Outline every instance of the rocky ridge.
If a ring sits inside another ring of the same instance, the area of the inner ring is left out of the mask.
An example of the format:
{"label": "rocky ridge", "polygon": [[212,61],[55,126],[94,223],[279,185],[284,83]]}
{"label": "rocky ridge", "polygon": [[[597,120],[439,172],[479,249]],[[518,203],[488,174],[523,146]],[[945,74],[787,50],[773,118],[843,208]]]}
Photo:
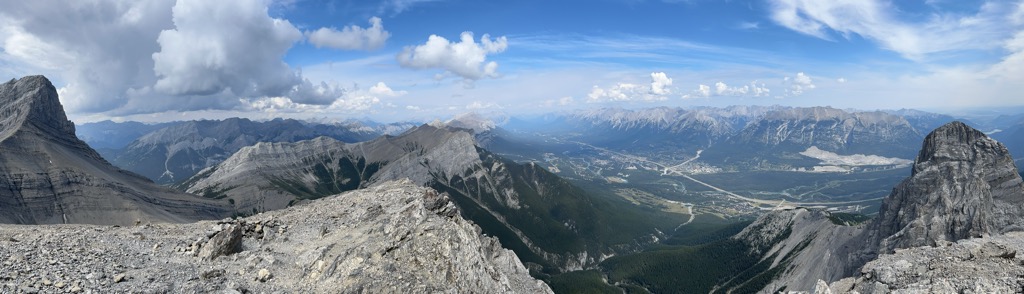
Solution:
{"label": "rocky ridge", "polygon": [[480,228],[462,218],[448,196],[406,181],[382,183],[374,187],[325,198],[312,203],[235,220],[209,221],[187,224],[145,224],[127,227],[75,225],[28,226],[0,225],[0,255],[5,257],[0,266],[0,292],[222,292],[226,293],[271,292],[309,293],[315,292],[370,293],[395,292],[498,293],[552,293],[544,283],[530,277],[527,270],[512,251],[503,249],[496,238],[480,236]]}
{"label": "rocky ridge", "polygon": [[74,125],[67,118],[59,101],[55,87],[44,76],[30,76],[0,84],[0,223],[39,224],[69,223],[128,224],[140,221],[186,222],[201,219],[215,219],[228,215],[227,203],[199,198],[160,187],[137,175],[113,167],[94,150],[76,137]]}

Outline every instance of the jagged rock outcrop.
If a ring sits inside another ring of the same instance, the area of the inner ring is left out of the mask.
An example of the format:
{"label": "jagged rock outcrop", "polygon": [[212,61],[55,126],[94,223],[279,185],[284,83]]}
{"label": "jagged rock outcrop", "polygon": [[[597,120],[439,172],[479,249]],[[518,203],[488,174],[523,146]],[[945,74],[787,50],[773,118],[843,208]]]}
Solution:
{"label": "jagged rock outcrop", "polygon": [[[146,224],[129,227],[106,227],[81,225],[27,226],[0,225],[0,292],[96,292],[249,293],[389,293],[400,292],[423,293],[552,293],[543,282],[533,279],[515,254],[502,248],[496,238],[481,236],[479,227],[459,217],[454,204],[446,195],[403,181],[383,183],[374,187],[325,198],[312,203],[235,220],[186,224]],[[242,232],[241,251],[209,260],[197,256],[208,246],[214,246],[221,234],[232,235],[235,227]]]}
{"label": "jagged rock outcrop", "polygon": [[[982,133],[960,122],[951,122],[931,132],[925,139],[910,176],[894,188],[892,193],[885,198],[878,216],[866,224],[852,227],[830,223],[827,219],[800,217],[807,214],[826,213],[801,210],[773,212],[762,217],[736,238],[754,244],[769,242],[773,249],[764,254],[765,258],[779,258],[780,253],[793,256],[788,264],[773,263],[781,272],[762,292],[770,292],[782,288],[790,290],[812,290],[818,278],[829,282],[860,273],[869,280],[874,276],[869,269],[885,268],[886,262],[894,262],[889,254],[895,252],[898,257],[902,249],[911,248],[915,252],[929,252],[927,248],[978,237],[994,236],[1020,230],[1024,221],[1024,186],[1018,171],[1005,147]],[[900,289],[924,289],[911,287],[912,282],[885,279],[882,283]],[[963,284],[945,283],[941,279],[932,282],[946,285],[936,289],[964,289]],[[1020,278],[1008,271],[996,275],[1003,281]],[[928,264],[924,259],[908,261],[917,269]],[[890,261],[871,262],[881,254]],[[964,267],[981,266],[965,260]],[[786,238],[778,238],[781,232],[787,233]],[[892,273],[890,278],[904,273]]]}
{"label": "jagged rock outcrop", "polygon": [[139,176],[113,167],[91,148],[76,137],[74,124],[68,120],[59,101],[57,91],[44,76],[30,76],[0,84],[0,223],[39,224],[67,223],[130,224],[139,220],[181,222],[224,217],[229,211],[226,203],[204,199],[162,188]]}
{"label": "jagged rock outcrop", "polygon": [[1011,157],[1004,146],[980,132],[960,122],[952,122],[937,129],[927,136],[915,163],[911,177],[900,183],[884,201],[879,216],[872,226],[882,252],[888,253],[897,248],[907,248],[921,246],[934,246],[940,241],[950,242],[963,239],[1003,233],[1007,231],[1024,229],[1024,186]]}

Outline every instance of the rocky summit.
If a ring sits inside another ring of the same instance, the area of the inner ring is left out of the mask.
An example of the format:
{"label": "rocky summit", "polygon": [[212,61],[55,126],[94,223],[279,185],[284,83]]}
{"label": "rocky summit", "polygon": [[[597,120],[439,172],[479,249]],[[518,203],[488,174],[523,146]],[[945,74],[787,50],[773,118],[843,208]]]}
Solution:
{"label": "rocky summit", "polygon": [[94,150],[75,136],[74,124],[67,119],[53,85],[44,76],[30,76],[0,84],[0,223],[35,224],[76,223],[107,224],[128,224],[140,221],[184,222],[202,219],[217,219],[230,213],[226,203],[205,199],[163,188],[140,176],[113,167]]}
{"label": "rocky summit", "polygon": [[[970,291],[996,293],[1013,284],[1017,293],[1021,288],[1019,261],[1015,259],[1017,245],[1013,245],[1024,223],[1024,183],[1006,147],[982,133],[960,122],[952,122],[938,128],[926,136],[910,176],[895,187],[885,199],[877,217],[865,224],[856,225],[842,224],[828,213],[802,209],[772,212],[762,217],[735,237],[755,248],[772,248],[761,255],[775,260],[768,271],[779,270],[772,280],[762,291],[814,289],[816,280],[823,280],[820,284],[855,276],[856,280],[847,280],[833,289],[838,292],[887,293],[892,290],[955,292]],[[973,273],[982,280],[978,283],[966,282]],[[1000,248],[998,254],[984,253],[993,248]]]}
{"label": "rocky summit", "polygon": [[513,252],[502,248],[496,238],[481,236],[479,227],[461,218],[456,207],[447,196],[406,181],[397,181],[322,199],[306,204],[235,220],[207,221],[189,224],[146,224],[122,227],[84,225],[0,226],[0,292],[81,292],[262,293],[399,293],[552,293],[547,285],[530,277],[527,270]]}
{"label": "rocky summit", "polygon": [[952,122],[937,129],[927,136],[915,163],[911,177],[896,186],[890,196],[885,199],[878,218],[873,226],[881,251],[887,253],[897,248],[906,248],[920,246],[934,246],[941,241],[949,242],[1024,228],[1024,184],[1006,147],[976,130],[960,122]]}

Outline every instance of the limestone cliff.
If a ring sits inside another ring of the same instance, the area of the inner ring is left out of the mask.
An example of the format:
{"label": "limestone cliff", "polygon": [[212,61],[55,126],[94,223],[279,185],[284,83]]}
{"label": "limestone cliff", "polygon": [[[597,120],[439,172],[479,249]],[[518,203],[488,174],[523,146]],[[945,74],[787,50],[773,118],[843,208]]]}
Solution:
{"label": "limestone cliff", "polygon": [[55,223],[129,224],[139,220],[181,222],[222,217],[228,213],[227,203],[199,198],[160,187],[141,177],[112,166],[87,145],[76,137],[73,123],[68,120],[59,101],[57,91],[44,76],[30,76],[0,84],[0,223],[38,224]]}

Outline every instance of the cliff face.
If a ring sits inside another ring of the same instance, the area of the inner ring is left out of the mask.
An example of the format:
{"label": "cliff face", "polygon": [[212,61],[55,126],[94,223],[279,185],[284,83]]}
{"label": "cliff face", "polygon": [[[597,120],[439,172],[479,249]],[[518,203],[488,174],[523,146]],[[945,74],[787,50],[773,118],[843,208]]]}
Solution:
{"label": "cliff face", "polygon": [[922,246],[934,246],[940,241],[948,242],[1021,229],[1024,221],[1024,185],[1006,147],[960,122],[953,122],[938,128],[927,136],[915,163],[911,177],[901,182],[885,200],[873,228],[878,239],[881,252],[888,253],[895,249]]}
{"label": "cliff face", "polygon": [[[873,283],[871,269],[893,262],[890,254],[899,249],[933,247],[972,238],[999,235],[1024,228],[1024,184],[1006,148],[978,131],[960,122],[953,122],[942,126],[927,135],[910,176],[894,188],[891,194],[885,198],[878,216],[868,223],[857,226],[845,226],[832,223],[821,217],[802,217],[816,212],[802,210],[773,212],[762,217],[735,238],[763,247],[771,246],[771,250],[764,254],[767,258],[772,253],[781,252],[793,256],[789,263],[781,265],[784,270],[763,291],[771,291],[783,287],[792,290],[811,290],[818,279],[829,282],[857,274]],[[917,264],[923,260],[903,260],[908,264]],[[849,289],[854,286],[843,284],[840,288]],[[872,261],[881,255],[885,261]],[[968,265],[974,259],[965,259]],[[772,267],[780,268],[777,261]],[[894,289],[902,289],[899,283]]]}
{"label": "cliff face", "polygon": [[80,225],[36,226],[31,227],[0,225],[0,255],[9,257],[0,269],[0,292],[66,291],[74,288],[87,292],[136,292],[209,293],[213,292],[242,293],[396,293],[552,293],[546,284],[530,277],[527,270],[512,251],[503,249],[496,238],[482,236],[479,227],[461,218],[455,205],[448,196],[406,181],[381,183],[370,188],[324,198],[311,203],[231,221],[144,225],[116,228]]}
{"label": "cliff face", "polygon": [[73,123],[68,120],[58,99],[56,88],[43,76],[30,76],[0,85],[0,223],[40,224],[53,223],[129,224],[139,220],[148,220],[178,222],[217,218],[227,215],[228,210],[225,204],[175,192],[158,186],[143,178],[113,167],[86,144],[76,137]]}

